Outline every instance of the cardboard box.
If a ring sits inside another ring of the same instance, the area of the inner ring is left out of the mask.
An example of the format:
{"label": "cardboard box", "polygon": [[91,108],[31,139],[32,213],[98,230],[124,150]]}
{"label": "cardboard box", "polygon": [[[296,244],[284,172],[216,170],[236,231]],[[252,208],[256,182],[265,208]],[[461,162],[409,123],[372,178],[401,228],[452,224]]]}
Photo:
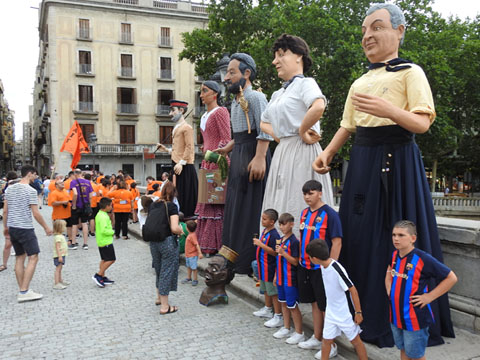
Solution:
{"label": "cardboard box", "polygon": [[199,169],[198,186],[198,203],[209,204],[225,204],[227,179],[222,182],[220,170],[213,170]]}

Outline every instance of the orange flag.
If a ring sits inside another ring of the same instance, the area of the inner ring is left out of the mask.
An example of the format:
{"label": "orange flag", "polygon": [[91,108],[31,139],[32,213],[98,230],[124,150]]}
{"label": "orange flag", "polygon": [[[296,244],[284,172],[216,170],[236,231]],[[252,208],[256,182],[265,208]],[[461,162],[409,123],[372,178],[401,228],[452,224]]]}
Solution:
{"label": "orange flag", "polygon": [[67,151],[73,155],[71,166],[72,170],[76,168],[81,158],[81,153],[89,153],[90,151],[87,143],[84,138],[81,128],[76,120],[75,121],[63,143],[60,152]]}

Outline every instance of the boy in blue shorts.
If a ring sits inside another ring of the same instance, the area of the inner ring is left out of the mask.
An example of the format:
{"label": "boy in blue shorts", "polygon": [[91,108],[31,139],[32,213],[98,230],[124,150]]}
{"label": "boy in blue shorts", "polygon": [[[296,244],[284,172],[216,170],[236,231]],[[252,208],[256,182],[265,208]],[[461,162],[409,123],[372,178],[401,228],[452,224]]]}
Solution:
{"label": "boy in blue shorts", "polygon": [[[330,257],[337,261],[341,250],[343,233],[340,220],[337,212],[322,201],[322,184],[315,180],[309,180],[303,185],[302,190],[305,202],[309,206],[302,211],[300,221],[300,254],[299,265],[297,271],[299,298],[300,303],[311,303],[314,328],[314,333],[310,339],[298,344],[299,347],[305,349],[321,349],[321,344],[324,314],[326,307],[326,300],[320,265],[312,263],[306,252],[306,248],[311,241],[318,238],[326,242],[330,251]],[[333,344],[330,355],[335,356],[337,352],[335,344]]]}
{"label": "boy in blue shorts", "polygon": [[[414,247],[416,239],[416,226],[412,221],[402,220],[395,224],[392,233],[392,239],[395,250],[392,257],[392,261],[388,268],[385,280],[386,289],[390,299],[390,316],[391,328],[396,346],[401,350],[401,360],[410,359],[425,359],[425,351],[429,338],[428,328],[434,322],[431,309],[429,304],[450,290],[457,280],[456,275],[449,268],[427,253]],[[429,290],[427,286],[434,278],[438,284],[435,288]]]}
{"label": "boy in blue shorts", "polygon": [[[276,241],[281,238],[274,226],[278,218],[278,212],[273,209],[268,209],[263,212],[261,219],[261,224],[264,229],[260,238],[253,238],[253,244],[257,246],[256,255],[260,284],[260,291],[264,291],[265,301],[265,307],[255,312],[254,316],[271,318],[263,324],[271,328],[279,327],[283,325],[283,320],[280,303],[278,301],[277,290],[273,282],[276,268]],[[274,314],[272,319],[272,305],[274,310]]]}
{"label": "boy in blue shorts", "polygon": [[[279,218],[279,227],[283,234],[282,238],[277,240],[276,250],[277,254],[276,282],[278,294],[278,300],[281,304],[282,308],[284,326],[272,335],[276,338],[286,338],[286,344],[295,345],[305,340],[305,337],[302,328],[302,315],[299,309],[298,304],[297,271],[297,267],[299,260],[299,242],[292,231],[294,224],[294,217],[288,213],[284,213]],[[294,323],[295,329],[294,333],[290,329],[291,317]]]}
{"label": "boy in blue shorts", "polygon": [[[316,359],[326,360],[333,356],[331,350],[334,345],[334,339],[339,336],[343,332],[355,348],[358,358],[362,360],[368,360],[366,349],[359,335],[361,331],[359,325],[363,320],[358,293],[356,289],[342,265],[330,257],[328,245],[325,241],[319,239],[315,239],[308,244],[306,249],[308,256],[313,263],[321,266],[321,270],[327,301],[323,331],[322,349],[314,355]],[[353,309],[354,314],[349,310]]]}

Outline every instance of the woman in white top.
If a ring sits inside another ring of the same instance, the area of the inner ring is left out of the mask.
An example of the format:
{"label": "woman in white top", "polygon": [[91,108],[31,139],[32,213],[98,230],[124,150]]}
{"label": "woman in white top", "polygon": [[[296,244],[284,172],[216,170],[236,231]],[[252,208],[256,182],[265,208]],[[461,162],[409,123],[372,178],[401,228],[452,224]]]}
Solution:
{"label": "woman in white top", "polygon": [[316,82],[313,78],[306,78],[303,74],[312,66],[312,61],[309,55],[309,48],[305,41],[299,37],[283,34],[276,41],[273,47],[274,59],[272,63],[276,68],[279,78],[285,81],[284,85],[274,93],[266,109],[262,115],[261,130],[273,136],[279,143],[273,156],[264,197],[262,211],[271,207],[281,213],[288,212],[296,218],[294,232],[297,236],[300,212],[306,207],[302,194],[302,186],[306,181],[314,179],[319,181],[323,187],[323,203],[333,206],[333,197],[331,180],[329,174],[321,175],[313,171],[310,160],[316,158],[322,151],[320,144],[320,128],[319,121],[324,111],[326,104],[326,99]]}

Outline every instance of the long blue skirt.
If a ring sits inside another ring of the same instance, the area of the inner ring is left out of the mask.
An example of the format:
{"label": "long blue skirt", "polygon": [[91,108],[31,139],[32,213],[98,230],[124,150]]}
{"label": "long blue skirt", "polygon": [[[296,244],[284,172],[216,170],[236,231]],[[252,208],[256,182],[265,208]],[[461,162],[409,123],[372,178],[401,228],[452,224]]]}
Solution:
{"label": "long blue skirt", "polygon": [[[429,253],[437,259],[443,262],[435,215],[431,197],[420,152],[414,140],[414,135],[398,126],[383,126],[374,128],[357,127],[355,142],[352,148],[350,161],[343,190],[339,214],[342,222],[344,236],[340,260],[347,270],[359,293],[364,319],[361,336],[364,341],[376,344],[381,347],[394,346],[389,323],[389,302],[385,288],[385,275],[393,252],[392,235],[393,225],[400,220],[411,220],[417,225],[417,240],[415,246]],[[431,303],[436,323],[430,327],[429,346],[444,343],[441,335],[454,337],[447,294]],[[431,282],[429,289],[435,287],[437,283]]]}

